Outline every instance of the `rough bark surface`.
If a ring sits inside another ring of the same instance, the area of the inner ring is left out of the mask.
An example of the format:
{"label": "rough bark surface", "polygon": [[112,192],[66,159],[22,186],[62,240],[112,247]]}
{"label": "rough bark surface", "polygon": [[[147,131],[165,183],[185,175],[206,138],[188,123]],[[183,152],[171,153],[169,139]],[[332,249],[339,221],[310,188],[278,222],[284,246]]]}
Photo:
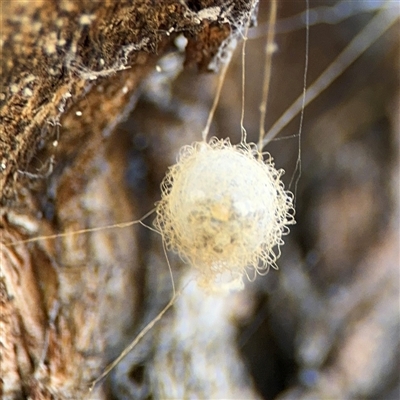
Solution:
{"label": "rough bark surface", "polygon": [[106,362],[117,355],[133,334],[142,305],[144,278],[135,228],[128,228],[123,231],[100,231],[92,235],[69,236],[32,243],[15,244],[29,237],[68,231],[133,219],[146,207],[136,205],[125,182],[129,138],[113,133],[115,126],[128,115],[137,100],[139,84],[154,67],[159,58],[175,48],[174,41],[179,34],[187,37],[186,65],[196,65],[204,71],[216,56],[223,57],[224,43],[249,16],[249,1],[234,1],[222,6],[211,0],[191,2],[172,1],[47,1],[1,1],[1,71],[0,112],[1,274],[1,398],[63,399],[110,398],[110,390],[104,385],[88,394],[89,383],[99,375]]}
{"label": "rough bark surface", "polygon": [[[101,229],[106,225],[135,220],[153,208],[159,197],[159,186],[167,168],[174,163],[180,147],[200,139],[215,92],[215,77],[193,71],[211,69],[229,50],[227,38],[243,25],[250,1],[102,1],[45,0],[21,2],[1,1],[0,176],[1,209],[0,300],[0,399],[163,399],[167,398],[238,399],[398,399],[400,395],[399,294],[400,125],[399,52],[398,24],[393,27],[306,110],[302,138],[302,173],[296,192],[296,223],[283,248],[278,270],[247,284],[244,291],[223,297],[206,295],[190,283],[176,304],[113,372],[89,393],[87,387],[171,298],[171,282],[160,236],[138,225],[114,229]],[[304,29],[290,19],[290,33],[276,35],[277,51],[273,57],[271,90],[268,105],[267,125],[271,125],[302,91],[304,67]],[[374,12],[363,12],[334,25],[320,24],[310,28],[309,83],[315,79],[372,17]],[[245,123],[249,140],[257,141],[268,1],[261,1],[258,29],[251,29],[247,45]],[[212,133],[236,142],[240,136],[242,58],[238,53],[231,63]],[[286,182],[289,186],[299,150],[297,137],[268,144],[267,149],[286,172]],[[278,32],[286,30],[288,18],[305,10],[303,2],[280,2]],[[177,287],[191,279],[190,268],[172,253],[169,257]],[[298,121],[294,121],[279,136],[291,136],[298,132]],[[60,233],[66,235],[29,242],[19,241]],[[85,228],[100,228],[88,234],[67,234]],[[322,2],[310,2],[316,14]]]}

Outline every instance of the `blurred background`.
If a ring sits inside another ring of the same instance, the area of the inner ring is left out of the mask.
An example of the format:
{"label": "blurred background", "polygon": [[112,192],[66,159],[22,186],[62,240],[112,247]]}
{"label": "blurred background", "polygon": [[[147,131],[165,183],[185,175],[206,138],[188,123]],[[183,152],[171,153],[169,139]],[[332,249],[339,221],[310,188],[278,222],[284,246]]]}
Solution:
{"label": "blurred background", "polygon": [[[295,192],[297,223],[286,238],[277,270],[246,284],[245,291],[225,299],[211,299],[187,287],[182,298],[147,339],[119,366],[110,383],[114,398],[246,398],[275,399],[394,399],[400,398],[399,297],[399,28],[398,21],[305,110],[303,130],[299,139],[299,115],[265,149],[275,158],[276,167],[285,169],[284,184]],[[160,197],[159,186],[167,168],[174,163],[180,147],[199,140],[215,93],[217,77],[182,68],[184,39],[176,38],[176,51],[160,59],[157,69],[144,83],[135,109],[127,121],[118,127],[118,137],[128,155],[124,177],[141,215]],[[272,77],[266,123],[267,130],[302,92],[305,58],[305,1],[279,2],[275,53],[272,60]],[[310,1],[311,18],[308,83],[312,83],[379,11],[377,2],[358,2]],[[245,121],[249,141],[256,141],[258,136],[260,93],[263,79],[268,11],[268,1],[261,0],[257,27],[250,28],[246,52]],[[168,270],[159,236],[140,228],[138,235],[141,261],[145,264],[143,297],[146,311],[143,320],[149,320],[171,295]],[[240,141],[241,83],[241,48],[239,44],[228,72],[211,134],[220,137],[230,137],[233,143]],[[177,284],[186,277],[188,268],[172,253],[169,257]],[[301,172],[296,187],[295,167],[300,149]],[[399,5],[392,5],[394,14],[399,12]]]}

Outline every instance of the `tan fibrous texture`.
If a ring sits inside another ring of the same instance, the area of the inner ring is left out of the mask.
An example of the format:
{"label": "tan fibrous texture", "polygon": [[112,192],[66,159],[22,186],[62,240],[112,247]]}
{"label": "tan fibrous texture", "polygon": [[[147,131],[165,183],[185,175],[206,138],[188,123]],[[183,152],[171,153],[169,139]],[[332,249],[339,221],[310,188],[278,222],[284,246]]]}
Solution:
{"label": "tan fibrous texture", "polygon": [[[18,170],[27,168],[33,156],[57,137],[57,125],[65,112],[85,95],[89,101],[95,81],[103,77],[113,78],[102,82],[101,94],[96,93],[96,108],[89,107],[77,123],[74,119],[63,118],[61,133],[68,132],[72,152],[76,145],[87,139],[88,130],[110,131],[129,104],[133,90],[158,57],[170,45],[177,34],[182,33],[187,36],[186,65],[196,65],[205,70],[216,55],[221,52],[220,45],[231,35],[238,32],[248,20],[250,2],[241,0],[224,7],[212,0],[200,1],[191,9],[182,2],[172,0],[156,2],[146,1],[115,1],[93,2],[88,0],[80,2],[69,0],[60,2],[53,0],[29,2],[2,2],[1,56],[0,127],[0,166],[2,173],[0,177],[1,205],[6,205],[18,196],[21,177]],[[197,13],[203,9],[210,10],[203,13]]]}
{"label": "tan fibrous texture", "polygon": [[[228,398],[299,400],[335,398],[399,399],[399,144],[399,40],[398,23],[305,111],[302,139],[302,172],[296,196],[296,225],[292,227],[279,262],[279,271],[260,277],[240,291],[218,299],[187,287],[186,298],[176,304],[146,338],[90,398],[147,399],[176,393],[203,399]],[[1,383],[7,382],[7,399],[42,398],[62,398],[86,399],[76,388],[86,388],[84,380],[96,377],[108,360],[114,359],[141,326],[153,318],[171,298],[170,279],[159,235],[138,242],[149,233],[143,229],[106,230],[78,236],[2,248],[2,272],[8,261],[8,281],[0,280]],[[199,140],[215,90],[213,77],[185,70],[175,79],[164,73],[166,86],[155,95],[145,87],[129,120],[108,137],[104,137],[135,103],[134,89],[155,63],[153,56],[141,51],[136,64],[116,74],[81,83],[86,89],[68,100],[59,123],[40,124],[46,146],[27,163],[16,163],[14,171],[22,196],[16,205],[2,210],[0,239],[7,243],[25,238],[130,220],[144,215],[160,197],[159,184],[168,166],[173,164],[181,146]],[[267,119],[272,124],[303,90],[304,56],[304,29],[277,35]],[[319,75],[372,16],[368,11],[337,24],[322,23],[311,27],[309,83]],[[258,140],[259,93],[262,80],[268,0],[263,2],[265,16],[247,44],[245,126],[251,141]],[[224,89],[213,133],[239,141],[241,104],[240,87],[242,61],[239,53],[233,60]],[[205,20],[198,34],[188,34],[187,64],[207,60],[210,26],[217,46],[218,32],[227,34],[227,26]],[[282,178],[288,188],[298,151],[297,138],[271,142],[267,148],[278,166],[287,172]],[[40,8],[54,3],[47,1],[1,1],[3,30],[18,34],[17,25],[6,21],[10,8],[28,12],[33,18],[57,20],[41,14]],[[112,8],[105,16],[121,15],[120,2],[78,2],[72,6],[81,9]],[[44,73],[51,65],[27,58],[36,42],[33,38],[15,65],[24,62],[27,71],[40,64]],[[279,2],[279,19],[304,11],[305,2]],[[160,41],[155,57],[162,68],[170,59],[185,58],[185,54],[168,54]],[[169,255],[177,287],[180,271],[188,270],[174,254]],[[35,104],[47,110],[53,98],[45,90]],[[97,24],[84,30],[81,50],[92,43],[88,34]],[[34,115],[29,107],[22,108],[28,129]],[[12,47],[3,46],[1,63],[13,56]],[[298,133],[297,120],[280,137]],[[9,124],[21,119],[21,112],[7,114]],[[213,2],[185,1],[195,9]],[[53,174],[48,175],[50,155],[54,155]],[[81,81],[80,75],[70,74],[72,82]],[[169,46],[174,37],[161,34]],[[161,74],[153,72],[151,81],[157,81]],[[246,359],[248,373],[240,376]],[[34,29],[34,24],[25,24],[24,30]],[[166,2],[152,1],[154,8]],[[67,22],[77,27],[77,18]],[[59,145],[53,148],[58,133]],[[323,4],[311,1],[311,7]],[[14,80],[19,77],[7,70]]]}
{"label": "tan fibrous texture", "polygon": [[174,48],[174,39],[181,34],[187,37],[188,44],[185,54],[186,65],[206,70],[215,56],[221,57],[220,48],[248,18],[249,1],[237,1],[225,6],[206,0],[187,6],[182,1],[105,1],[2,1],[1,6],[0,164],[1,245],[0,264],[1,324],[0,397],[6,399],[55,399],[108,398],[104,385],[88,395],[89,385],[110,359],[115,357],[131,337],[140,312],[143,281],[136,229],[112,230],[16,244],[28,238],[135,219],[144,211],[132,197],[123,174],[129,162],[129,136],[114,133],[115,126],[129,114],[137,99],[136,89],[145,76],[153,69],[158,59]]}
{"label": "tan fibrous texture", "polygon": [[248,269],[250,276],[265,273],[271,265],[275,267],[275,262],[279,255],[279,246],[283,244],[282,235],[287,232],[287,225],[294,223],[292,201],[292,194],[285,191],[281,178],[283,170],[276,170],[270,155],[266,154],[265,161],[259,154],[255,145],[246,144],[232,145],[228,139],[222,140],[213,137],[209,142],[198,142],[182,148],[177,163],[170,168],[161,185],[162,189],[161,201],[157,205],[156,227],[161,233],[167,247],[179,253],[181,257],[198,270],[201,286],[214,290],[230,285],[242,287],[242,278]]}

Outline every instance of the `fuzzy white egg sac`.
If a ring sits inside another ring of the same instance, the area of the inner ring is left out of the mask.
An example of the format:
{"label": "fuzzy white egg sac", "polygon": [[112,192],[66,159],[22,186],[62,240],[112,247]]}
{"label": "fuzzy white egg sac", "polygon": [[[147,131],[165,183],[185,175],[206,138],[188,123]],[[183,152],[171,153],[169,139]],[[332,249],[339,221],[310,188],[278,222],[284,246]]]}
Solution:
{"label": "fuzzy white egg sac", "polygon": [[178,252],[183,259],[188,262],[199,271],[199,283],[209,289],[218,290],[218,286],[233,288],[241,288],[243,275],[248,267],[259,273],[266,271],[270,265],[275,263],[286,225],[293,223],[292,194],[285,191],[280,179],[283,171],[276,171],[270,156],[266,161],[258,157],[256,147],[247,144],[233,145],[227,140],[212,138],[209,143],[199,142],[182,148],[177,164],[171,167],[162,183],[162,196],[157,208],[156,228],[160,231],[168,248]]}

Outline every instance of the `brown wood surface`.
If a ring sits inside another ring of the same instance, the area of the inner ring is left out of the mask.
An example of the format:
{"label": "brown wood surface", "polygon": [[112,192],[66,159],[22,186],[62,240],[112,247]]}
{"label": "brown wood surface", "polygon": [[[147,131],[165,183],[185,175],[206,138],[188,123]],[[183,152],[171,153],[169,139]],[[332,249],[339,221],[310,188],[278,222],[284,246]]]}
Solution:
{"label": "brown wood surface", "polygon": [[[176,304],[115,370],[90,393],[87,387],[171,298],[171,282],[160,236],[138,225],[16,244],[22,240],[134,220],[149,212],[160,197],[159,186],[167,168],[174,163],[180,147],[199,140],[215,93],[215,74],[197,74],[205,70],[248,13],[249,1],[112,1],[70,0],[14,1],[1,1],[0,176],[1,211],[0,216],[0,399],[163,399],[167,398],[242,399],[398,399],[400,391],[399,366],[399,170],[399,49],[398,22],[305,110],[301,152],[302,174],[296,192],[296,224],[285,240],[279,267],[235,294],[211,297],[189,285]],[[267,129],[303,90],[305,40],[304,29],[277,35],[267,116]],[[313,81],[375,14],[363,12],[334,25],[320,24],[310,28],[309,82]],[[249,140],[257,141],[268,1],[260,1],[259,27],[251,30],[247,45],[245,122]],[[242,59],[238,51],[232,62],[211,133],[237,142],[240,132]],[[288,187],[299,150],[297,137],[270,143],[267,147],[279,168],[286,168],[285,183]],[[168,255],[177,287],[192,277],[190,268],[172,254]],[[304,2],[279,2],[279,21],[303,11]],[[298,133],[298,118],[281,133],[281,137]],[[182,51],[182,35],[188,42]],[[311,1],[312,8],[322,4]]]}
{"label": "brown wood surface", "polygon": [[[220,7],[217,1],[205,0],[195,2],[138,0],[134,1],[48,0],[42,1],[1,1],[1,20],[0,158],[1,250],[1,366],[0,397],[6,399],[54,399],[108,398],[104,385],[88,396],[89,384],[132,337],[136,320],[141,316],[143,276],[135,228],[8,246],[29,237],[134,219],[146,207],[135,204],[125,180],[124,171],[128,161],[127,137],[114,131],[115,126],[128,115],[136,103],[141,82],[154,68],[157,60],[175,49],[174,41],[178,35],[186,36],[188,43],[185,56],[185,64],[205,71],[224,41],[248,15],[249,1],[235,1]],[[198,14],[202,10],[211,10],[212,14]]]}

